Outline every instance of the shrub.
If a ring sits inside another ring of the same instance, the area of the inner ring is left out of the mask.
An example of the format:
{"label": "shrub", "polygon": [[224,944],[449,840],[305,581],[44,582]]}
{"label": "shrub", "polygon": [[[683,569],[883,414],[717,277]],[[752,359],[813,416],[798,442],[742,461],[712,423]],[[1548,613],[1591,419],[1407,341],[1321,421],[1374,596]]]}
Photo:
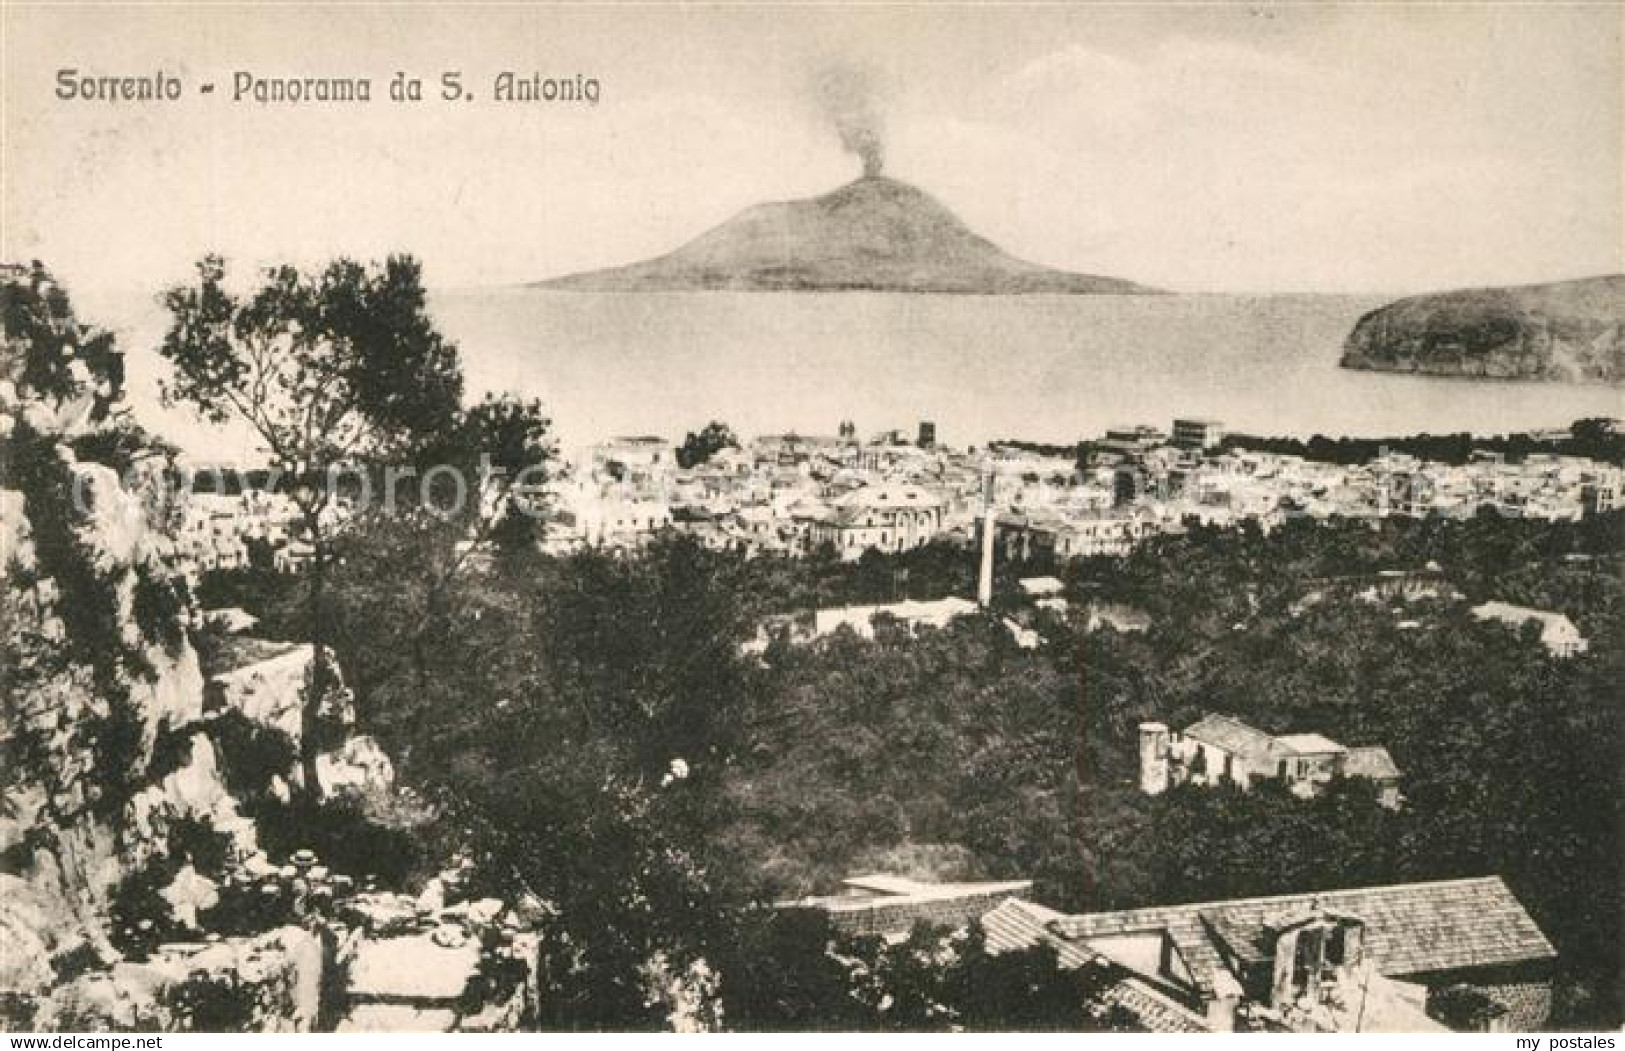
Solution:
{"label": "shrub", "polygon": [[471,975],[458,999],[457,1011],[464,1016],[472,1015],[487,1007],[503,1004],[512,998],[529,976],[529,967],[524,959],[511,955],[505,942],[495,932],[486,932],[482,938],[482,952],[475,972]]}
{"label": "shrub", "polygon": [[133,794],[140,780],[145,724],[141,714],[130,699],[128,688],[121,683],[112,683],[104,690],[108,703],[107,715],[85,721],[78,734],[89,744],[92,754],[91,784],[100,792],[94,801],[94,811],[105,817],[119,814]]}
{"label": "shrub", "polygon": [[53,958],[52,966],[58,980],[63,983],[70,982],[82,975],[101,968],[104,963],[99,953],[87,943],[82,942]]}
{"label": "shrub", "polygon": [[376,875],[385,886],[399,886],[419,867],[424,855],[423,845],[413,832],[384,825],[368,816],[362,799],[343,797],[316,806],[297,801],[287,805],[269,803],[255,815],[262,848],[272,857],[286,856],[300,849],[311,849],[331,870],[358,875]]}
{"label": "shrub", "polygon": [[243,983],[233,974],[209,974],[198,973],[190,976],[171,991],[170,1000],[183,1031],[219,1033],[245,1031],[254,1020],[256,1000],[253,988]]}
{"label": "shrub", "polygon": [[179,932],[169,903],[161,894],[173,879],[174,869],[167,859],[154,859],[127,875],[114,890],[109,909],[111,943],[124,955],[137,961],[145,960],[160,943],[173,939]]}
{"label": "shrub", "polygon": [[8,990],[0,990],[0,1030],[14,1032],[29,1032],[35,1029],[34,1020],[37,1014],[39,1005],[38,997],[31,994]]}
{"label": "shrub", "polygon": [[147,565],[136,567],[133,594],[133,613],[142,637],[150,644],[162,644],[171,656],[178,655],[186,639],[183,615],[185,608],[184,585],[178,585],[175,581],[158,577]]}
{"label": "shrub", "polygon": [[[79,322],[67,293],[36,260],[26,278],[0,282],[0,316],[6,336],[4,364],[24,395],[62,401],[88,393],[94,394],[92,419],[105,419],[110,407],[122,398],[125,376],[123,357],[111,333]],[[74,366],[81,363],[89,372],[89,383],[75,374]]]}
{"label": "shrub", "polygon": [[207,723],[208,734],[216,746],[228,791],[250,809],[254,809],[275,776],[288,774],[297,760],[297,748],[289,735],[275,728],[263,726],[236,709],[228,709]]}
{"label": "shrub", "polygon": [[1506,1008],[1479,989],[1466,985],[1454,985],[1441,990],[1432,996],[1428,1005],[1429,1013],[1449,1028],[1460,1031],[1484,1031],[1493,1019],[1506,1013]]}
{"label": "shrub", "polygon": [[163,729],[156,737],[147,765],[146,778],[152,782],[161,781],[183,768],[190,762],[192,740],[195,731],[191,726],[178,729]]}
{"label": "shrub", "polygon": [[228,834],[216,831],[210,819],[188,816],[179,819],[170,826],[168,833],[168,856],[177,863],[189,860],[195,869],[206,876],[217,877],[225,871],[231,854],[232,838]]}
{"label": "shrub", "polygon": [[145,430],[128,417],[119,417],[101,429],[75,437],[68,444],[80,462],[94,462],[111,468],[123,477],[139,461],[150,455],[169,457],[177,455],[178,450]]}

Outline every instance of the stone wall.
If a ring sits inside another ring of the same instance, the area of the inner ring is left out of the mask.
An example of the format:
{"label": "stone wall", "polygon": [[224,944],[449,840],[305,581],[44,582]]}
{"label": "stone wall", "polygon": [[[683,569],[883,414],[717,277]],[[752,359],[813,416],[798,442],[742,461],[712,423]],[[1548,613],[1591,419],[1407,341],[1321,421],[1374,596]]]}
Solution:
{"label": "stone wall", "polygon": [[[164,1026],[162,999],[141,992],[163,977],[166,964],[125,962],[109,938],[109,912],[116,887],[154,858],[168,855],[170,831],[182,820],[196,819],[233,836],[239,854],[255,850],[255,829],[228,791],[219,756],[206,731],[202,669],[185,632],[186,607],[178,592],[159,610],[139,605],[140,588],[163,587],[174,578],[162,504],[146,487],[155,479],[135,469],[129,489],[107,465],[78,461],[62,438],[36,437],[29,449],[36,471],[26,491],[0,491],[0,538],[8,586],[0,602],[0,631],[6,638],[7,687],[0,713],[0,981],[7,1006],[0,1028],[44,1026],[53,1017],[122,1028]],[[230,955],[231,982],[283,988],[271,999],[304,1005],[310,964],[294,938],[256,943],[246,954]],[[381,764],[378,757],[351,747],[351,763],[330,764],[338,780],[362,781]],[[269,1007],[261,1028],[305,1027],[304,1006],[285,1018]],[[220,966],[232,950],[217,944],[201,951],[199,966]],[[79,512],[64,514],[63,485],[81,489]],[[87,623],[104,629],[90,645],[74,628]],[[75,576],[79,591],[64,588],[59,572]],[[300,956],[298,964],[275,963],[279,953]]]}
{"label": "stone wall", "polygon": [[[63,959],[116,959],[102,928],[108,894],[138,861],[163,847],[161,825],[130,821],[124,791],[148,796],[149,808],[191,809],[186,801],[166,798],[178,785],[143,784],[142,777],[162,732],[195,721],[202,711],[202,680],[196,655],[189,644],[167,645],[143,638],[132,611],[138,566],[153,573],[164,546],[141,495],[123,490],[111,469],[95,464],[77,464],[66,450],[59,450],[63,466],[83,483],[93,511],[76,530],[85,558],[105,582],[105,594],[123,633],[119,643],[139,654],[146,673],[119,677],[122,694],[116,701],[99,688],[91,668],[61,659],[68,629],[56,580],[40,573],[26,497],[12,490],[0,495],[0,536],[6,539],[8,585],[0,609],[0,627],[8,636],[7,660],[14,662],[0,724],[7,769],[0,771],[0,927],[0,990],[36,996],[54,983]],[[97,754],[111,717],[123,714],[129,739],[114,769]],[[104,782],[114,772],[132,783],[116,787]],[[210,762],[207,777],[222,794]]]}
{"label": "stone wall", "polygon": [[172,946],[141,963],[120,963],[107,970],[84,975],[58,987],[43,1001],[34,1024],[38,1029],[83,1032],[128,1031],[198,1031],[311,1032],[318,1021],[325,960],[319,935],[291,925],[251,938],[230,939],[216,943]]}

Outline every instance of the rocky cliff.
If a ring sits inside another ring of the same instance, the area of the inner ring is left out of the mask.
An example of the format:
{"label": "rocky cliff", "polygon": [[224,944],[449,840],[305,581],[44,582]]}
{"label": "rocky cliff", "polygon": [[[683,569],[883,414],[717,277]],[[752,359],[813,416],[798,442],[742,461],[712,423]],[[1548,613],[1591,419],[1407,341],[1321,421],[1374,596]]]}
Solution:
{"label": "rocky cliff", "polygon": [[[243,795],[245,784],[268,798],[297,784],[298,706],[310,677],[311,647],[282,645],[276,657],[207,682],[191,637],[200,619],[179,570],[170,529],[175,509],[163,446],[146,439],[118,412],[120,368],[100,336],[79,325],[38,271],[31,285],[4,285],[5,353],[0,358],[0,547],[6,578],[0,628],[0,1029],[179,1029],[190,1028],[309,1029],[316,1021],[325,964],[319,924],[237,923],[210,935],[198,917],[231,895],[231,873],[282,871],[266,855]],[[326,793],[383,791],[393,774],[375,743],[345,730],[319,763]],[[346,723],[348,695],[336,689],[329,702],[338,723]]]}
{"label": "rocky cliff", "polygon": [[1625,276],[1611,276],[1541,285],[1463,290],[1403,299],[1364,315],[1347,338],[1342,367],[1460,377],[1599,383],[1625,383]]}

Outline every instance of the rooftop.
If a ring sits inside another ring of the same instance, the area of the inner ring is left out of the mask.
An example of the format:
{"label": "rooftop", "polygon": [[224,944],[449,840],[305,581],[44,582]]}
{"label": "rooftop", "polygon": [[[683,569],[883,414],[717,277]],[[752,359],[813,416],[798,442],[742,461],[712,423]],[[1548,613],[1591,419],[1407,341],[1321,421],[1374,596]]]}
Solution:
{"label": "rooftop", "polygon": [[1064,917],[1054,924],[1055,933],[1075,939],[1158,930],[1166,931],[1184,957],[1199,988],[1211,989],[1213,976],[1222,965],[1215,938],[1221,932],[1232,946],[1254,941],[1264,925],[1312,909],[1324,909],[1359,918],[1367,927],[1366,947],[1378,971],[1391,977],[1555,959],[1555,950],[1500,877],[1486,877],[1171,906]]}
{"label": "rooftop", "polygon": [[[1034,903],[1012,899],[981,916],[988,951],[994,954],[1027,949],[1044,943],[1056,949],[1058,966],[1072,971],[1093,962],[1110,962],[1090,948],[1055,934],[1054,925],[1065,919],[1064,915]],[[1106,1002],[1127,1009],[1151,1032],[1209,1032],[1209,1027],[1202,1017],[1139,979],[1126,975],[1110,987],[1103,997]]]}
{"label": "rooftop", "polygon": [[1318,733],[1301,733],[1276,737],[1275,741],[1293,754],[1302,756],[1341,753],[1347,751],[1343,746]]}
{"label": "rooftop", "polygon": [[1348,777],[1361,777],[1376,780],[1396,779],[1401,775],[1397,765],[1386,748],[1379,746],[1352,747],[1348,750],[1345,771]]}
{"label": "rooftop", "polygon": [[1058,594],[1064,591],[1066,585],[1060,580],[1052,576],[1040,576],[1020,579],[1018,584],[1027,595],[1049,595]]}
{"label": "rooftop", "polygon": [[1029,880],[995,882],[927,883],[896,876],[877,874],[846,879],[847,892],[780,903],[779,907],[822,909],[837,928],[855,933],[904,936],[919,922],[952,928],[962,927],[1007,899],[1018,898],[1028,893],[1033,885]]}
{"label": "rooftop", "polygon": [[1275,738],[1230,716],[1210,714],[1183,730],[1183,735],[1235,754],[1246,755],[1268,755],[1275,751]]}
{"label": "rooftop", "polygon": [[1530,608],[1498,601],[1491,601],[1472,608],[1473,614],[1480,619],[1492,619],[1517,626],[1532,620],[1542,624],[1543,637],[1550,631],[1578,632],[1570,618],[1561,613]]}
{"label": "rooftop", "polygon": [[868,901],[884,898],[908,897],[926,900],[941,900],[980,894],[1021,892],[1031,889],[1031,880],[995,882],[969,882],[947,883],[918,881],[905,877],[878,873],[847,878],[842,883],[849,889],[848,894],[832,899],[839,902]]}

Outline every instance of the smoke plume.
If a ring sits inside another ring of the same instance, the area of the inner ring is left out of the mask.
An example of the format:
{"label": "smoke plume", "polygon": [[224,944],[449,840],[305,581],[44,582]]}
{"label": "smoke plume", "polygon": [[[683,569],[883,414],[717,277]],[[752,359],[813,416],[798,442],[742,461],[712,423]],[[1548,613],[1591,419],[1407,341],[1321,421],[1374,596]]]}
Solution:
{"label": "smoke plume", "polygon": [[814,94],[824,115],[834,124],[844,149],[861,159],[865,176],[878,176],[884,168],[884,148],[883,125],[878,107],[879,87],[877,75],[869,68],[851,65],[839,65],[826,68],[815,77]]}

